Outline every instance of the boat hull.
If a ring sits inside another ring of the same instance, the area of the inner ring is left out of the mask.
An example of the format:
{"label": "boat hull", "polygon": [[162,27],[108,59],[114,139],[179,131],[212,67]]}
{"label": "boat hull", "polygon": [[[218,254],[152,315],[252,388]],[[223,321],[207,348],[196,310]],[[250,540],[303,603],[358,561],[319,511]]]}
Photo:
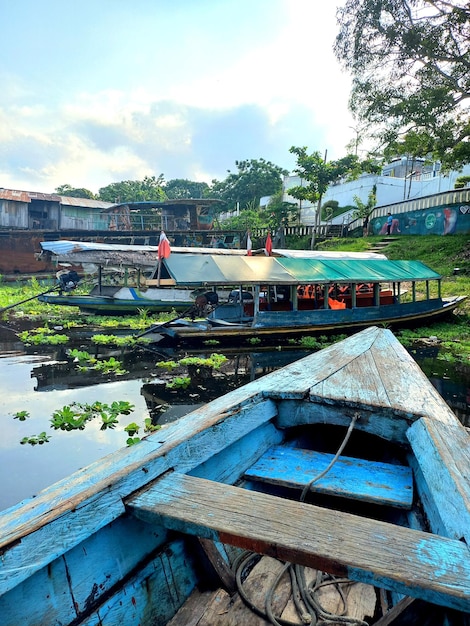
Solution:
{"label": "boat hull", "polygon": [[362,307],[353,309],[304,311],[285,311],[279,312],[261,311],[253,321],[238,324],[234,322],[228,323],[216,318],[205,322],[198,321],[192,323],[179,321],[159,330],[158,335],[154,337],[154,342],[189,343],[211,340],[216,340],[227,343],[240,341],[242,339],[278,340],[325,333],[353,333],[378,324],[392,328],[411,327],[440,321],[450,316],[466,297],[454,297],[456,298],[430,300],[418,302],[374,307]]}
{"label": "boat hull", "polygon": [[[467,546],[470,541],[470,464],[468,434],[404,348],[387,329],[370,328],[233,391],[154,433],[138,444],[120,450],[0,514],[0,612],[3,626],[58,624],[73,626],[166,625],[199,586],[221,585],[222,566],[209,559],[209,552],[230,560],[243,548],[381,587],[383,605],[415,599],[450,625],[462,623],[470,609],[470,566]],[[315,462],[319,472],[324,457],[338,457],[335,477],[325,472],[313,482],[304,476]],[[298,493],[309,486],[304,500]]]}
{"label": "boat hull", "polygon": [[110,296],[88,295],[56,295],[48,294],[38,297],[39,301],[52,305],[77,307],[84,312],[106,315],[137,314],[143,310],[156,313],[161,312],[169,312],[173,311],[182,312],[190,309],[194,302],[189,298],[182,300],[177,300],[173,299],[163,300],[142,297],[136,290],[127,290],[134,293],[136,297],[128,298],[118,298]]}

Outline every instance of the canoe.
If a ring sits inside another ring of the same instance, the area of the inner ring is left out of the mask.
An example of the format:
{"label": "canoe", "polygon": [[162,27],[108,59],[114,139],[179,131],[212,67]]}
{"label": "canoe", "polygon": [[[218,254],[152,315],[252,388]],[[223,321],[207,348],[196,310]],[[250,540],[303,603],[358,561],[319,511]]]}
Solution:
{"label": "canoe", "polygon": [[[252,621],[229,621],[229,610],[243,594],[244,577],[235,575],[231,566],[248,569],[245,556],[291,563],[296,572],[311,571],[351,581],[347,584],[363,595],[372,588],[373,605],[367,621],[348,622],[358,624],[467,624],[470,611],[470,451],[468,433],[390,330],[372,327],[224,395],[143,439],[139,444],[119,450],[0,514],[0,611],[3,626],[49,624],[110,626],[120,623],[132,625],[267,623],[252,615]],[[193,604],[210,597],[213,619],[196,617]],[[221,588],[230,601],[217,609]]]}
{"label": "canoe", "polygon": [[155,287],[147,289],[119,285],[114,287],[110,286],[94,287],[88,294],[66,293],[55,294],[51,293],[39,296],[38,301],[53,305],[78,307],[82,312],[103,315],[127,315],[138,314],[143,311],[151,313],[168,312],[174,311],[179,312],[188,312],[195,303],[190,291],[186,289],[164,288]]}

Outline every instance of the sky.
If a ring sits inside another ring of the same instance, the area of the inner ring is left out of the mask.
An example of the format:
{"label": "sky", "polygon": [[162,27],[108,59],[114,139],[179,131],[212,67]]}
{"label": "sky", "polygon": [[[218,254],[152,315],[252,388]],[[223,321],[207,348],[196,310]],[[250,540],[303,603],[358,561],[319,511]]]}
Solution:
{"label": "sky", "polygon": [[97,193],[101,187],[124,180],[142,180],[146,176],[164,176],[165,181],[177,178],[210,183],[237,171],[236,161],[262,158],[292,172],[296,158],[289,152],[290,146],[306,146],[309,152],[318,151],[332,160],[346,155],[345,145],[355,138],[354,121],[347,108],[351,82],[332,52],[337,29],[335,1],[307,0],[0,0],[0,20],[3,25],[0,52],[0,187],[53,194],[57,187],[67,184]]}

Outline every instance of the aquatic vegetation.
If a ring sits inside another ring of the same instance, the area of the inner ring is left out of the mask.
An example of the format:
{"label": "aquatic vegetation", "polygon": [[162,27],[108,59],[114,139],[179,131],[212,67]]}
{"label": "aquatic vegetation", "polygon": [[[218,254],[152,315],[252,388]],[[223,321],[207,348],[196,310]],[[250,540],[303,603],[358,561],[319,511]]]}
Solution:
{"label": "aquatic vegetation", "polygon": [[97,361],[93,368],[94,369],[102,373],[107,374],[111,372],[117,375],[122,375],[127,373],[127,370],[123,369],[121,362],[113,357],[111,357],[107,360]]}
{"label": "aquatic vegetation", "polygon": [[191,383],[191,378],[189,377],[176,377],[171,381],[166,383],[166,388],[171,389],[186,389]]}
{"label": "aquatic vegetation", "polygon": [[102,422],[101,429],[114,428],[119,423],[118,416],[130,414],[135,408],[132,404],[126,401],[115,401],[110,405],[97,401],[91,404],[85,403],[73,403],[55,411],[52,416],[51,421],[52,428],[56,430],[83,430],[87,422],[96,418],[100,418]]}
{"label": "aquatic vegetation", "polygon": [[124,427],[124,430],[129,434],[127,435],[132,436],[138,433],[140,428],[139,425],[134,422],[131,423]]}
{"label": "aquatic vegetation", "polygon": [[35,435],[27,437],[24,437],[20,442],[21,445],[29,444],[33,446],[38,445],[42,445],[50,441],[51,436],[48,436],[44,431],[39,434],[40,435]]}
{"label": "aquatic vegetation", "polygon": [[257,337],[252,337],[247,339],[247,343],[251,344],[252,345],[257,345],[261,343],[261,339]]}
{"label": "aquatic vegetation", "polygon": [[196,357],[186,357],[179,360],[179,364],[183,366],[208,367],[214,369],[218,369],[228,360],[226,356],[221,354],[213,353],[210,357],[206,358]]}
{"label": "aquatic vegetation", "polygon": [[30,417],[30,413],[28,411],[25,410],[21,411],[15,412],[14,419],[18,419],[20,421],[24,421],[28,418]]}
{"label": "aquatic vegetation", "polygon": [[59,345],[67,343],[69,339],[68,335],[54,334],[49,333],[55,332],[48,329],[41,329],[40,332],[34,331],[24,331],[18,334],[21,341],[27,345]]}
{"label": "aquatic vegetation", "polygon": [[160,424],[155,424],[154,425],[151,418],[145,418],[144,423],[144,431],[149,433],[157,431],[162,428]]}
{"label": "aquatic vegetation", "polygon": [[171,360],[167,361],[160,361],[156,363],[156,367],[167,370],[167,371],[171,371],[179,367],[179,363],[175,361]]}

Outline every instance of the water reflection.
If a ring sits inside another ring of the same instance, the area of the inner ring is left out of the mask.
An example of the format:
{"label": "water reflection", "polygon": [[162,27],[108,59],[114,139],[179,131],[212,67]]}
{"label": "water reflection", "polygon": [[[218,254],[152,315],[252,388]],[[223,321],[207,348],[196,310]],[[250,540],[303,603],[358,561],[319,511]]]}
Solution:
{"label": "water reflection", "polygon": [[[177,361],[190,353],[173,351],[154,353],[149,350],[129,351],[103,350],[88,343],[77,346],[99,359],[113,357],[120,360],[126,372],[118,376],[112,374],[102,375],[93,370],[80,370],[63,347],[25,347],[10,330],[0,329],[0,375],[2,379],[2,437],[0,441],[2,475],[11,477],[0,486],[0,510],[32,496],[45,487],[126,444],[127,434],[123,428],[131,422],[139,423],[141,437],[145,420],[150,417],[153,423],[163,425],[178,418],[199,406],[267,373],[305,356],[309,352],[285,348],[280,350],[225,351],[213,348],[205,353],[198,351],[198,357],[210,356],[211,350],[226,354],[227,360],[220,368],[209,373],[203,369],[191,377],[187,389],[169,387],[167,383],[179,375],[188,375],[187,369],[170,371],[156,367],[156,361],[167,360]],[[470,371],[439,360],[436,348],[416,351],[412,353],[434,385],[464,424],[470,425]],[[90,403],[97,401],[110,404],[119,400],[131,402],[135,407],[133,413],[120,419],[117,428],[102,430],[97,421],[89,422],[84,430],[68,432],[52,430],[50,420],[53,412],[75,402]],[[23,437],[38,434],[43,431],[52,436],[50,442],[43,445],[19,445]],[[17,411],[26,411],[32,416],[23,422],[13,418]]]}

